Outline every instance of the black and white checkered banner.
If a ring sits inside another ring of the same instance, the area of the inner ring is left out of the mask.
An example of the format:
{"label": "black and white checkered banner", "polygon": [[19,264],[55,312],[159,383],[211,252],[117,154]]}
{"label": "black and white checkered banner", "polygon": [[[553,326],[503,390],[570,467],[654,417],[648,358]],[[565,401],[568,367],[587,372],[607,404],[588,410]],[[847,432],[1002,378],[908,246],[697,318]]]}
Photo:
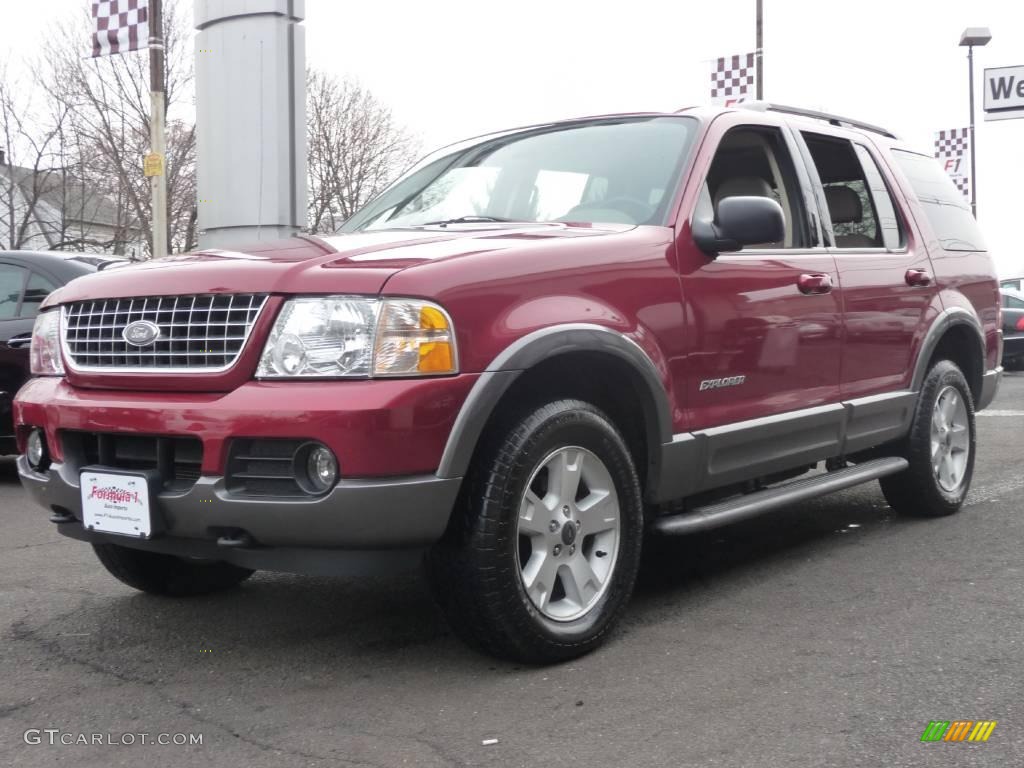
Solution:
{"label": "black and white checkered banner", "polygon": [[754,52],[740,55],[728,56],[712,60],[710,78],[710,95],[712,104],[728,106],[755,98],[756,90],[756,70]]}
{"label": "black and white checkered banner", "polygon": [[149,13],[148,0],[93,0],[92,5],[92,15],[94,22],[92,41],[92,57],[116,54],[149,47]]}
{"label": "black and white checkered banner", "polygon": [[940,131],[935,134],[935,156],[939,161],[956,186],[965,196],[969,200],[971,196],[970,183],[971,178],[970,157],[970,147],[971,137],[969,128],[961,128]]}

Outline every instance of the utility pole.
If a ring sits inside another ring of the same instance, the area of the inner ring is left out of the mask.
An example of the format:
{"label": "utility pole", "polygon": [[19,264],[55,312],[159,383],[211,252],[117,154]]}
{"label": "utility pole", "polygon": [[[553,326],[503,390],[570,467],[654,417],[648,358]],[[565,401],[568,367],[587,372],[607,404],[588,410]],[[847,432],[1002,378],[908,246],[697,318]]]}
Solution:
{"label": "utility pole", "polygon": [[150,123],[150,156],[146,159],[145,174],[150,177],[151,199],[152,258],[159,258],[168,255],[167,194],[165,155],[166,151],[165,118],[166,97],[164,90],[164,71],[165,55],[162,22],[162,0],[150,0],[150,37],[149,41],[151,102]]}
{"label": "utility pole", "polygon": [[756,0],[756,47],[755,51],[756,71],[756,100],[763,100],[763,0]]}

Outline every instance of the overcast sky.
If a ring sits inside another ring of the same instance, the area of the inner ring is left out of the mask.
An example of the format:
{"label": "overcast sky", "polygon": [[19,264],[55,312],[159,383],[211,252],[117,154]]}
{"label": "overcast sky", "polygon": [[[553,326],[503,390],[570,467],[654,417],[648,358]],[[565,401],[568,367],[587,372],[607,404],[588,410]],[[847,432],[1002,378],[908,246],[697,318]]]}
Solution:
{"label": "overcast sky", "polygon": [[[747,52],[754,47],[754,0],[625,0],[518,0],[505,6],[474,0],[355,2],[351,0],[306,0],[309,63],[321,69],[358,78],[395,111],[398,118],[422,138],[425,149],[494,129],[557,118],[631,110],[666,110],[707,102],[708,61],[717,56]],[[765,0],[765,97],[772,101],[821,109],[884,125],[920,149],[931,152],[934,131],[968,124],[967,52],[956,45],[966,26],[990,26],[993,42],[976,52],[978,115],[978,216],[1002,272],[1024,274],[1024,239],[1015,226],[1024,220],[1024,119],[984,123],[981,110],[981,69],[1024,64],[1024,1],[1012,0]],[[52,19],[89,6],[89,0],[3,0],[0,4],[0,57],[31,53]]]}

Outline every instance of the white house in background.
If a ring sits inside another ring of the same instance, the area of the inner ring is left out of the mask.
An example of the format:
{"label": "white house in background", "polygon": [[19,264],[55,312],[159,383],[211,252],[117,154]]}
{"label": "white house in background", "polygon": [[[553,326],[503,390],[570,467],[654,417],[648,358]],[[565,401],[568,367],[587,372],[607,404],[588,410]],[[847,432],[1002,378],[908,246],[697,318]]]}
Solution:
{"label": "white house in background", "polygon": [[61,250],[141,256],[145,250],[143,234],[129,219],[124,208],[73,175],[60,169],[34,170],[7,164],[0,149],[0,250],[11,249],[14,229],[14,247],[24,250]]}

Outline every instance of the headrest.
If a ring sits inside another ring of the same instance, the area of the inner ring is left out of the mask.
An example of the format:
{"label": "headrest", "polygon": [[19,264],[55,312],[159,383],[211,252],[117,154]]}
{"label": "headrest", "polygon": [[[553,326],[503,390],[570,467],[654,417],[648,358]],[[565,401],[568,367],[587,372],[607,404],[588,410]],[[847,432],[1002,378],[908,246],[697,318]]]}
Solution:
{"label": "headrest", "polygon": [[741,196],[749,196],[773,198],[771,187],[762,177],[735,177],[726,179],[716,188],[714,203],[717,209],[718,203],[726,197]]}
{"label": "headrest", "polygon": [[863,209],[860,196],[850,187],[843,185],[825,187],[825,192],[828,208],[833,224],[854,223],[861,222],[863,215]]}

